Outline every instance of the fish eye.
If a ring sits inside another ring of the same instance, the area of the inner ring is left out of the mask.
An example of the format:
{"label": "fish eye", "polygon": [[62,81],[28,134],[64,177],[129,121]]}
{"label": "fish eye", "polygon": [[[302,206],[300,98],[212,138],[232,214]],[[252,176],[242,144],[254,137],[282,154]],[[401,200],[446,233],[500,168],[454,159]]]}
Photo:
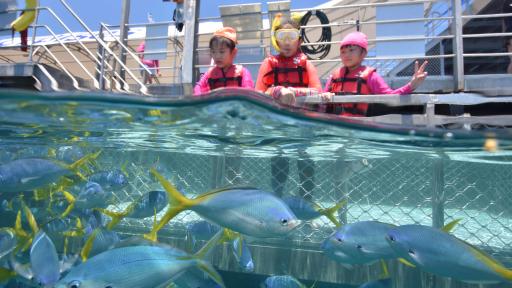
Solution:
{"label": "fish eye", "polygon": [[362,249],[362,247],[359,243],[356,247],[358,249]]}
{"label": "fish eye", "polygon": [[283,225],[287,225],[288,224],[288,220],[283,218],[283,219],[280,220],[281,224]]}
{"label": "fish eye", "polygon": [[409,249],[408,252],[409,254],[414,255],[415,255],[415,252],[411,249]]}
{"label": "fish eye", "polygon": [[75,280],[68,283],[68,288],[79,288],[81,284],[81,283],[82,282]]}
{"label": "fish eye", "polygon": [[388,237],[391,242],[395,242],[396,240],[394,236],[390,235]]}
{"label": "fish eye", "polygon": [[341,238],[337,237],[336,239],[338,242],[343,243],[343,240]]}

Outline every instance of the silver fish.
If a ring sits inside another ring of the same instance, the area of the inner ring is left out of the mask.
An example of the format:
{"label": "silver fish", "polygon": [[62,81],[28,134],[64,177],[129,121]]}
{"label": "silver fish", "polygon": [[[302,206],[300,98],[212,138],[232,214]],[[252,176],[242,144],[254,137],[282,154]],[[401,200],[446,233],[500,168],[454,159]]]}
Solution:
{"label": "silver fish", "polygon": [[192,257],[184,257],[172,249],[154,246],[136,246],[113,249],[106,251],[71,269],[67,275],[56,284],[55,288],[93,288],[104,287],[127,288],[153,288],[170,282],[176,278],[187,269],[194,267],[198,267],[208,274],[214,279],[224,288],[224,285],[220,276],[209,263],[197,259]]}

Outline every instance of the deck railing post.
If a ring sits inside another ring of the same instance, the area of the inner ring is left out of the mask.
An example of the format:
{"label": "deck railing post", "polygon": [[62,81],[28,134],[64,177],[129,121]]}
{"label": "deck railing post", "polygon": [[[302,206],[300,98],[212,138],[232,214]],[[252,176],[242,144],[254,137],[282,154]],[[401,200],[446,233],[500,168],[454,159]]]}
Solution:
{"label": "deck railing post", "polygon": [[[128,28],[126,25],[128,24],[130,15],[130,8],[131,0],[123,0],[121,19],[120,30],[120,42],[124,44],[126,46],[127,44]],[[126,56],[125,51],[121,48],[119,53],[119,57],[122,63],[126,65]],[[125,78],[125,72],[122,66],[123,65],[120,65],[119,69],[119,74],[120,78],[124,80]]]}
{"label": "deck railing post", "polygon": [[196,36],[198,31],[199,21],[199,14],[200,0],[185,0],[184,7],[184,17],[185,21],[184,26],[184,47],[186,47],[183,52],[182,63],[182,83],[191,85],[196,82],[194,80],[195,75],[194,70],[197,60],[196,58],[197,42]]}
{"label": "deck railing post", "polygon": [[442,228],[444,225],[444,207],[445,199],[444,188],[445,184],[444,177],[444,170],[445,156],[442,152],[438,154],[438,157],[433,160],[434,162],[432,168],[432,198],[432,226],[436,228]]}
{"label": "deck railing post", "polygon": [[452,0],[453,21],[452,26],[452,32],[454,36],[453,41],[454,63],[454,81],[455,79],[454,88],[455,91],[463,91],[465,87],[464,78],[464,65],[463,52],[464,54],[463,45],[463,36],[462,7],[461,0]]}

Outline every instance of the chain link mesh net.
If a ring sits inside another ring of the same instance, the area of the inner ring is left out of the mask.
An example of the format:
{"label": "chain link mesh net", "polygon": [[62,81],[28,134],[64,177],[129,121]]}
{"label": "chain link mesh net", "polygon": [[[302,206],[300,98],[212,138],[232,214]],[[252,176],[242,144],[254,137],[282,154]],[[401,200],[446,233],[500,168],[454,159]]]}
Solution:
{"label": "chain link mesh net", "polygon": [[[342,224],[365,220],[375,220],[396,224],[420,223],[431,226],[434,218],[444,219],[445,224],[455,219],[462,219],[453,232],[457,237],[476,245],[499,253],[498,257],[505,255],[501,252],[512,245],[511,212],[512,199],[508,196],[512,182],[512,171],[506,161],[500,164],[465,161],[454,161],[447,158],[404,152],[374,159],[341,157],[330,160],[312,161],[306,153],[301,157],[293,157],[283,154],[271,157],[244,157],[242,149],[237,151],[243,155],[206,155],[183,153],[145,153],[125,152],[111,157],[115,159],[131,159],[127,168],[131,179],[129,187],[116,195],[119,201],[116,209],[121,209],[139,196],[151,190],[164,190],[161,186],[149,173],[150,166],[156,168],[190,198],[216,188],[230,186],[252,186],[268,191],[281,191],[285,195],[301,196],[324,207],[331,206],[345,198],[348,203],[337,212]],[[320,217],[302,226],[290,236],[298,247],[317,247],[334,230],[334,226],[326,217]],[[194,212],[185,211],[176,216],[160,233],[174,237],[184,237],[188,224],[201,219]],[[149,231],[154,219],[125,219],[122,223],[123,230],[134,234]],[[434,177],[434,171],[442,167],[441,178]],[[435,185],[441,186],[441,194],[436,196]],[[437,198],[442,199],[441,203],[432,200]],[[443,161],[441,166],[434,165],[439,161]],[[156,217],[160,218],[164,212],[160,212]],[[288,240],[281,239],[285,245]]]}

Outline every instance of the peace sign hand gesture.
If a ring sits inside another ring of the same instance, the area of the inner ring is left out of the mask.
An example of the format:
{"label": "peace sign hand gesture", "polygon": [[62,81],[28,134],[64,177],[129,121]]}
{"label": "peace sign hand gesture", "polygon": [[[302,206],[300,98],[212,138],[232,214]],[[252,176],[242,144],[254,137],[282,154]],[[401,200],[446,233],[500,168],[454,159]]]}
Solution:
{"label": "peace sign hand gesture", "polygon": [[422,65],[420,67],[418,61],[415,61],[415,65],[414,74],[410,83],[413,90],[414,90],[422,84],[426,78],[428,74],[429,73],[425,71],[425,68],[428,63],[428,61],[424,61]]}

